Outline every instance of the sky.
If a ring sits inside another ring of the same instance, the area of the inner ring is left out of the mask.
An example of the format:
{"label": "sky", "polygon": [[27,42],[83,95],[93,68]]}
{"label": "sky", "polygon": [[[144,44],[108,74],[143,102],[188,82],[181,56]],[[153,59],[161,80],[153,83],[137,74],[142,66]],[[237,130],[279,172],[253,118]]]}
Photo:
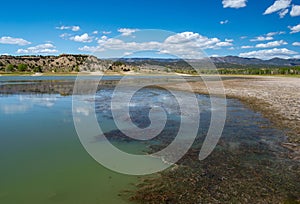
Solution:
{"label": "sky", "polygon": [[158,57],[165,54],[176,55],[186,58],[197,58],[205,53],[209,56],[226,56],[231,55],[252,58],[270,59],[275,57],[286,58],[300,58],[300,0],[205,0],[155,0],[147,1],[135,0],[127,1],[123,0],[97,1],[87,0],[83,2],[54,0],[48,1],[26,1],[2,1],[0,16],[0,55],[57,55],[65,53],[72,54],[95,54],[99,57],[114,57],[112,53],[119,55],[131,55],[136,52],[140,52],[148,50],[155,50]]}

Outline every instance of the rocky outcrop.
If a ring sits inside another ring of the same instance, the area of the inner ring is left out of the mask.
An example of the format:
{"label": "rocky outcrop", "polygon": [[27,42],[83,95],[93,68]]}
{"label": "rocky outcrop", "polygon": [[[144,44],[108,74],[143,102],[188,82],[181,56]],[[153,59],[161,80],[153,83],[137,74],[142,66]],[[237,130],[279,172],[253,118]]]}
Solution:
{"label": "rocky outcrop", "polygon": [[0,70],[3,71],[13,72],[14,71],[21,71],[17,69],[22,65],[26,65],[23,71],[32,72],[67,72],[90,71],[102,71],[106,69],[111,65],[111,61],[107,60],[101,60],[94,56],[84,55],[73,55],[63,54],[58,56],[10,56],[4,55],[0,56]]}

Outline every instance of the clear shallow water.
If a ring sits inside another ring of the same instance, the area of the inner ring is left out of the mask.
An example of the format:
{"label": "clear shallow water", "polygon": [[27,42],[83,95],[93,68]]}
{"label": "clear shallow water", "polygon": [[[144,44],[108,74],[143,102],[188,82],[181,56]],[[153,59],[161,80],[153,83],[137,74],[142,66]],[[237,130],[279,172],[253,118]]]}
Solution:
{"label": "clear shallow water", "polygon": [[[20,94],[0,95],[0,126],[1,130],[0,139],[0,203],[11,204],[23,203],[27,204],[44,203],[131,203],[118,194],[124,190],[134,190],[132,183],[137,183],[137,177],[121,175],[110,171],[98,164],[89,156],[80,143],[74,128],[72,116],[71,96],[62,96],[55,94],[32,94]],[[281,164],[279,168],[290,168],[289,163],[285,164],[285,158],[279,156],[287,151],[278,144],[285,139],[284,133],[272,127],[270,123],[259,114],[248,109],[237,100],[229,99],[226,125],[220,142],[217,147],[217,151],[227,150],[236,155],[240,154],[240,164],[244,166],[259,165],[277,172],[276,166],[270,166],[258,161],[275,161]],[[166,127],[168,135],[177,129],[173,126],[179,121],[177,105],[167,91],[153,88],[147,88],[142,90],[134,97],[130,107],[133,121],[140,127],[145,127],[150,124],[147,118],[150,103],[162,107],[169,113],[170,126]],[[109,109],[111,88],[103,88],[96,96],[95,106],[98,119],[109,136],[116,136],[120,135],[115,129]],[[210,119],[210,106],[209,97],[198,95],[201,112],[201,126],[199,130],[199,140],[205,135]],[[119,141],[117,137],[112,139],[114,145],[125,151],[136,153],[142,153],[146,151],[149,144],[130,141]],[[2,81],[6,83],[16,83],[16,79]],[[160,140],[154,140],[151,144],[160,143]],[[60,80],[60,77],[55,77],[50,80]],[[95,142],[101,142],[95,136]]]}
{"label": "clear shallow water", "polygon": [[106,169],[94,161],[85,151],[81,145],[77,136],[73,125],[71,109],[71,97],[62,97],[58,95],[11,95],[7,96],[2,96],[0,100],[0,124],[1,129],[0,140],[0,159],[1,163],[0,174],[0,203],[12,204],[25,203],[123,203],[128,203],[117,195],[123,190],[132,189],[131,183],[136,181],[135,177],[121,175],[110,171]]}

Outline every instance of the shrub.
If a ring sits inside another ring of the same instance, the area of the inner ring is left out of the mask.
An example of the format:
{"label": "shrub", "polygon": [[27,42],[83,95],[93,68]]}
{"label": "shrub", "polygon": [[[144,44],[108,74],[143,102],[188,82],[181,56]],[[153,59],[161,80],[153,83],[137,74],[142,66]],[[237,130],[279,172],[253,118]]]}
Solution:
{"label": "shrub", "polygon": [[19,64],[18,67],[18,71],[22,72],[26,71],[27,67],[27,65],[25,64]]}
{"label": "shrub", "polygon": [[34,67],[33,71],[35,72],[42,73],[43,72],[41,66],[36,66],[38,67]]}
{"label": "shrub", "polygon": [[6,69],[5,67],[5,72],[13,72],[14,70],[14,65],[10,64],[7,64]]}

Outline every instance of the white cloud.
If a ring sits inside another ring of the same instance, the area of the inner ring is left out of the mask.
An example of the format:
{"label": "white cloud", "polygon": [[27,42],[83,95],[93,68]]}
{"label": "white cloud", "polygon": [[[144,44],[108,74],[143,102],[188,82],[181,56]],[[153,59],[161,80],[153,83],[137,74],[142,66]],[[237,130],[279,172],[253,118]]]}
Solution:
{"label": "white cloud", "polygon": [[[290,5],[292,0],[276,0],[274,3],[274,4],[267,8],[263,14],[266,15],[279,11],[282,11],[279,13],[286,12],[281,10],[283,10],[287,9]],[[283,15],[282,13],[281,15]]]}
{"label": "white cloud", "polygon": [[295,42],[291,45],[296,46],[300,46],[300,42]]}
{"label": "white cloud", "polygon": [[57,53],[58,51],[56,50],[54,45],[50,43],[45,43],[47,44],[42,44],[32,47],[30,47],[26,49],[18,49],[17,52],[19,54],[34,54],[41,53],[46,54]]}
{"label": "white cloud", "polygon": [[0,38],[0,44],[7,44],[18,45],[22,46],[31,44],[32,43],[28,41],[21,38],[15,38],[7,36],[4,36]]}
{"label": "white cloud", "polygon": [[107,40],[109,38],[107,36],[103,36],[102,35],[101,40]]}
{"label": "white cloud", "polygon": [[215,46],[221,47],[225,47],[234,45],[230,42],[219,42],[215,44],[217,45]]}
{"label": "white cloud", "polygon": [[78,26],[72,26],[72,31],[79,31],[80,29],[80,27]]}
{"label": "white cloud", "polygon": [[136,32],[137,31],[139,30],[137,29],[124,28],[120,28],[119,30],[118,28],[118,32],[120,32],[122,36],[129,36]]}
{"label": "white cloud", "polygon": [[97,35],[99,32],[96,30],[92,32],[93,34]]}
{"label": "white cloud", "polygon": [[123,56],[124,54],[124,56],[128,56],[133,54],[133,52],[124,52]]}
{"label": "white cloud", "polygon": [[229,20],[223,20],[225,21],[220,21],[220,23],[221,25],[229,23]]}
{"label": "white cloud", "polygon": [[253,58],[267,59],[271,59],[276,57],[280,58],[284,58],[285,59],[294,57],[294,55],[298,54],[297,52],[284,48],[279,49],[277,48],[272,48],[274,49],[261,50],[249,52],[244,53],[240,53],[239,55],[240,57]]}
{"label": "white cloud", "polygon": [[173,46],[177,47],[181,47],[182,49],[183,45],[186,49],[187,47],[191,48],[210,49],[217,49],[221,47],[233,46],[232,41],[231,42],[225,41],[222,42],[220,39],[216,38],[209,38],[205,36],[203,36],[197,33],[189,32],[182,32],[184,33],[179,33],[169,37],[165,40],[164,45],[168,47],[172,47]]}
{"label": "white cloud", "polygon": [[291,34],[300,32],[300,24],[299,24],[295,26],[291,26],[287,27],[292,31],[290,32]]}
{"label": "white cloud", "polygon": [[125,52],[132,52],[150,50],[156,50],[160,53],[169,54],[176,54],[181,57],[186,58],[197,58],[201,56],[203,57],[202,49],[219,49],[223,47],[229,47],[233,45],[232,42],[234,41],[231,39],[226,39],[224,42],[217,38],[210,38],[201,35],[197,33],[189,32],[183,32],[168,37],[162,42],[153,41],[143,42],[126,42],[122,40],[113,38],[102,37],[98,42],[98,46],[91,46],[93,47],[85,46],[78,49],[82,51],[93,52],[101,52],[109,50],[113,50]]}
{"label": "white cloud", "polygon": [[248,36],[241,36],[240,39],[244,39],[248,38]]}
{"label": "white cloud", "polygon": [[58,37],[65,39],[67,39],[70,35],[71,37],[71,34],[65,33],[62,34]]}
{"label": "white cloud", "polygon": [[271,36],[259,36],[253,39],[250,39],[251,42],[260,41],[269,41],[275,39]]}
{"label": "white cloud", "polygon": [[266,34],[256,37],[252,39],[250,39],[251,42],[264,41],[269,41],[274,39],[274,36],[279,35],[285,34],[285,32],[283,31],[277,31],[275,32],[270,32]]}
{"label": "white cloud", "polygon": [[241,46],[242,49],[249,49],[255,47],[253,46]]}
{"label": "white cloud", "polygon": [[101,33],[107,35],[111,33],[111,31],[104,31]]}
{"label": "white cloud", "polygon": [[72,40],[77,42],[88,43],[93,41],[93,37],[89,36],[87,33],[85,33],[81,35],[77,35],[70,38],[70,40]]}
{"label": "white cloud", "polygon": [[266,36],[270,36],[281,35],[287,33],[284,31],[280,31],[276,32],[270,32],[266,34]]}
{"label": "white cloud", "polygon": [[263,44],[264,43],[260,44],[258,44],[254,47],[259,48],[265,48],[276,47],[284,45],[287,45],[288,43],[286,41],[282,40],[278,41],[274,41]]}
{"label": "white cloud", "polygon": [[284,18],[285,16],[289,11],[289,9],[285,9],[281,11],[277,14],[279,14],[280,18]]}
{"label": "white cloud", "polygon": [[78,48],[78,50],[86,52],[97,52],[104,51],[104,49],[100,50],[101,49],[97,46],[86,46]]}
{"label": "white cloud", "polygon": [[80,26],[59,26],[61,27],[56,27],[56,29],[63,30],[71,30],[75,32],[80,30]]}
{"label": "white cloud", "polygon": [[247,0],[222,0],[223,8],[239,8],[246,7],[246,4]]}
{"label": "white cloud", "polygon": [[293,5],[292,8],[291,13],[290,11],[290,15],[293,17],[298,16],[300,16],[300,5]]}

